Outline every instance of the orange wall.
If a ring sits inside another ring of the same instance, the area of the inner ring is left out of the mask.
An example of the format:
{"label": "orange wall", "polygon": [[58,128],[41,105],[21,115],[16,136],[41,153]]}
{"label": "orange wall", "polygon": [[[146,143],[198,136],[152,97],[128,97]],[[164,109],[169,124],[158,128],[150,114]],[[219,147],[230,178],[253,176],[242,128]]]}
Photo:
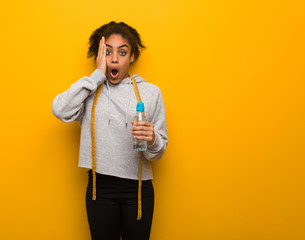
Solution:
{"label": "orange wall", "polygon": [[268,0],[246,1],[192,0],[118,1],[59,1],[18,0],[2,3],[1,26],[1,157],[2,161],[0,203],[0,239],[63,240],[70,239],[79,240],[90,239],[85,210],[85,192],[87,176],[84,170],[77,167],[80,130],[77,123],[62,123],[52,115],[51,103],[55,96],[81,77],[90,75],[94,68],[93,60],[86,59],[88,37],[94,29],[111,20],[125,21],[140,32],[147,48],[131,73],[136,73],[160,87],[164,98],[167,116],[169,143],[165,156],[162,160],[153,164],[155,179],[156,205],[151,240],[189,239],[216,240],[296,240],[305,239],[305,195],[305,176],[304,171],[305,145],[304,42],[304,1],[274,1]]}

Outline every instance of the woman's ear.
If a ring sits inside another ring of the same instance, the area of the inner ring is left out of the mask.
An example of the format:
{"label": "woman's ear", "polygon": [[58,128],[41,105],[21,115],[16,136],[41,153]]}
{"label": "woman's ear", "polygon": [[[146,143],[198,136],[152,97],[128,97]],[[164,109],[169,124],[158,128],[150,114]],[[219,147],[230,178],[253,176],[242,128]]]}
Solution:
{"label": "woman's ear", "polygon": [[134,61],[134,54],[133,52],[130,58],[130,63],[133,63]]}

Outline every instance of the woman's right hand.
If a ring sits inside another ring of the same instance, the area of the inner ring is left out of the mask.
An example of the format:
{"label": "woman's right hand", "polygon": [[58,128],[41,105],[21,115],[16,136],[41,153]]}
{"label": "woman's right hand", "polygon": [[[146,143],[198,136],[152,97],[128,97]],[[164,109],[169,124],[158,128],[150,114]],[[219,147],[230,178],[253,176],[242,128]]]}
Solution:
{"label": "woman's right hand", "polygon": [[98,54],[96,60],[96,68],[100,70],[105,74],[106,74],[106,50],[105,39],[103,36],[100,41],[99,46]]}

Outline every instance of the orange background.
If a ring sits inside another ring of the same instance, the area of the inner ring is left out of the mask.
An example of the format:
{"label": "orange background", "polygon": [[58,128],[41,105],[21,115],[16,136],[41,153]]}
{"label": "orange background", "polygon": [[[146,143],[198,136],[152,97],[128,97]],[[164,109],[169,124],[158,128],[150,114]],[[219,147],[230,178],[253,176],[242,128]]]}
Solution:
{"label": "orange background", "polygon": [[169,143],[168,148],[162,160],[153,164],[156,201],[151,240],[187,239],[228,240],[305,240],[305,180],[304,75],[304,42],[305,1],[238,1],[200,0],[110,1],[58,1],[18,0],[2,3],[1,28],[1,146],[2,170],[1,174],[0,239],[63,240],[70,239],[79,240],[90,239],[85,207],[85,192],[87,177],[85,170],[77,167],[80,130],[77,123],[64,123],[52,116],[52,102],[56,95],[70,87],[72,83],[84,76],[89,76],[95,68],[93,60],[86,58],[89,37],[93,30],[112,20],[125,21],[139,31],[147,48],[131,72],[136,73],[161,88],[165,103],[167,118]]}

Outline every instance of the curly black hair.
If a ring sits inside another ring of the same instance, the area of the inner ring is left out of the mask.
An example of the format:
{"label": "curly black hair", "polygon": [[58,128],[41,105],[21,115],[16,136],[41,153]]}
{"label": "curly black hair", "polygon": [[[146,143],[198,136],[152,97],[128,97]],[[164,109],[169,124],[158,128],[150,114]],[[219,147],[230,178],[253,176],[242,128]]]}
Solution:
{"label": "curly black hair", "polygon": [[94,56],[96,61],[98,52],[100,39],[101,39],[103,35],[106,39],[113,34],[119,34],[124,38],[127,40],[131,47],[131,54],[134,54],[134,62],[137,60],[140,55],[140,48],[144,49],[145,47],[142,43],[141,39],[139,34],[135,29],[123,22],[118,23],[114,21],[112,21],[108,23],[103,25],[94,31],[93,32],[90,37],[88,42],[89,46],[89,51],[88,49],[87,57],[90,58]]}

